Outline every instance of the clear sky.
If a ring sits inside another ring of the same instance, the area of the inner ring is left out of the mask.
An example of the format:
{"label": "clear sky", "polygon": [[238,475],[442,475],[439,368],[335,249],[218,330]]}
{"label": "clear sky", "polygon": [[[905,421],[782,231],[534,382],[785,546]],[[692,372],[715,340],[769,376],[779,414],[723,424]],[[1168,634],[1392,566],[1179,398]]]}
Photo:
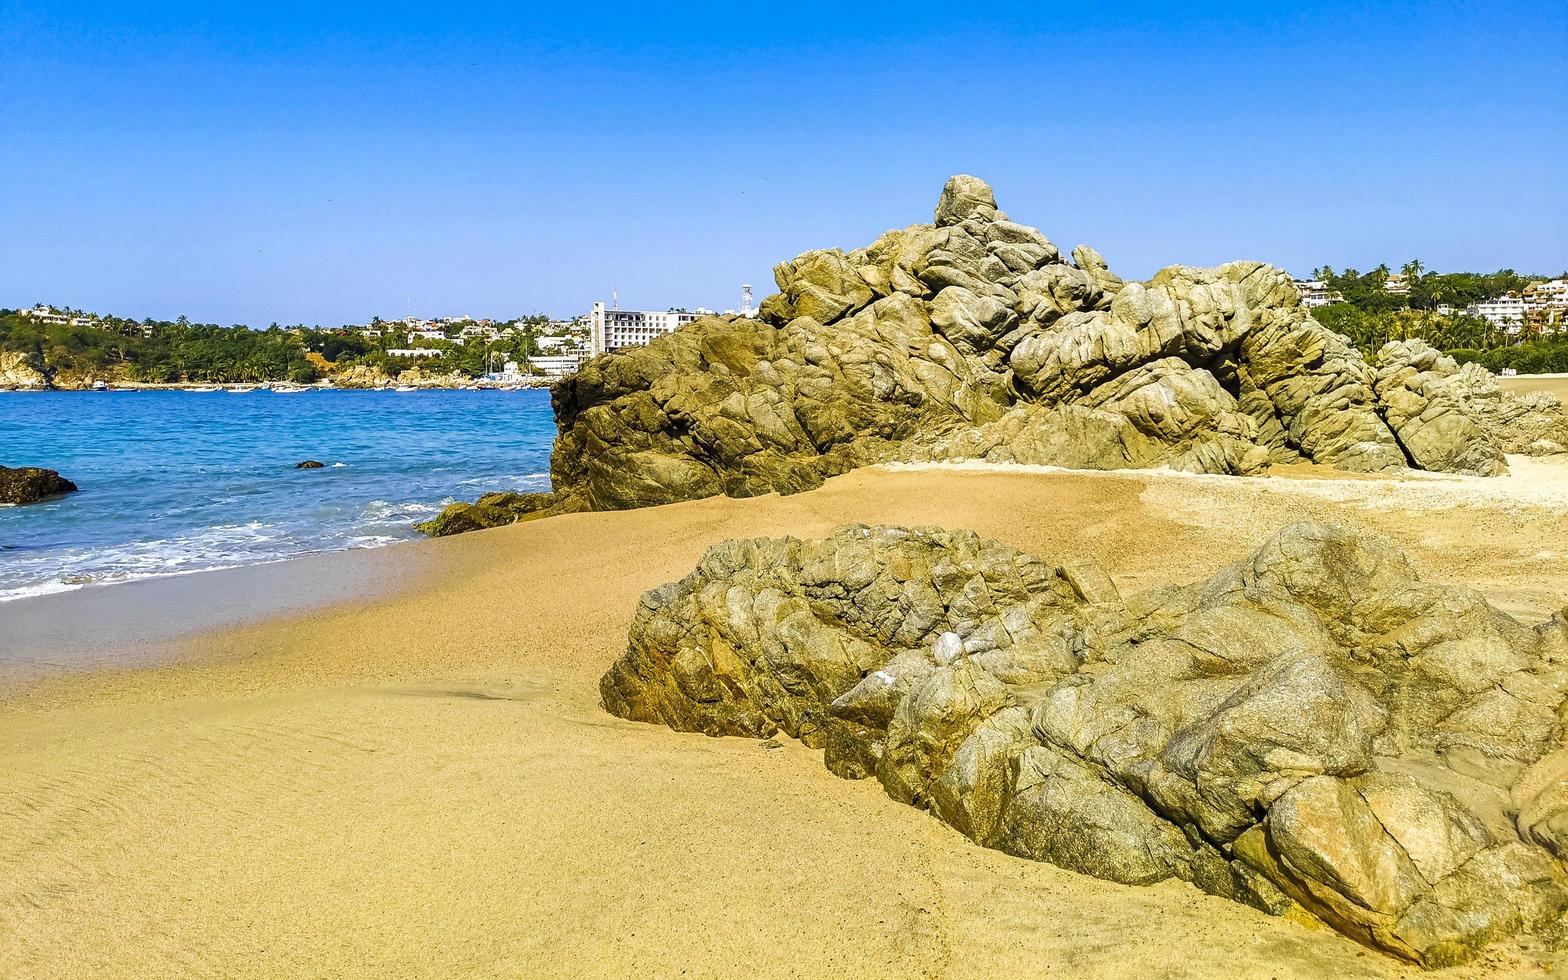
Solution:
{"label": "clear sky", "polygon": [[1087,241],[1124,277],[1146,277],[1165,264],[1261,258],[1301,273],[1323,263],[1361,268],[1419,258],[1430,268],[1559,272],[1568,266],[1568,2],[1008,4],[395,4],[0,3],[0,307],[45,301],[102,312],[223,322],[338,323],[404,315],[579,313],[617,289],[623,308],[734,307],[743,280],[772,292],[771,265],[811,247],[864,245],[885,229],[927,220],[946,175],[968,171],[990,180],[1004,209],[1065,247]]}

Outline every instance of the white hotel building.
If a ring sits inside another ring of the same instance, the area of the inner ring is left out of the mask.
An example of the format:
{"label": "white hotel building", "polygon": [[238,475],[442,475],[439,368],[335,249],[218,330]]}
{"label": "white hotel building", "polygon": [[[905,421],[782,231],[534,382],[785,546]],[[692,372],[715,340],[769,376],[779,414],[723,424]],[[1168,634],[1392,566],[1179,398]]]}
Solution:
{"label": "white hotel building", "polygon": [[591,315],[591,354],[596,356],[625,347],[643,345],[660,335],[671,332],[679,327],[705,316],[712,315],[712,311],[701,309],[691,312],[668,311],[664,312],[606,309],[603,302],[594,303]]}
{"label": "white hotel building", "polygon": [[1511,335],[1519,333],[1525,319],[1526,303],[1520,295],[1512,293],[1505,293],[1500,296],[1471,305],[1465,312],[1470,315],[1486,319],[1496,327]]}

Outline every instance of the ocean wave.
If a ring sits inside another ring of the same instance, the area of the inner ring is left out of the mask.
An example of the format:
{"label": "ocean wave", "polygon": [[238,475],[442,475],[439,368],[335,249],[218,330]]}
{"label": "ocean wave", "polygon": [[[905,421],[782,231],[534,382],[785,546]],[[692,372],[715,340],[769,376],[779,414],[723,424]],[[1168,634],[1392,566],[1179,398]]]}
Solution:
{"label": "ocean wave", "polygon": [[396,502],[378,499],[366,502],[361,508],[360,514],[364,519],[375,522],[404,521],[411,521],[416,518],[440,512],[444,505],[415,502]]}
{"label": "ocean wave", "polygon": [[546,472],[535,473],[476,477],[458,481],[457,486],[479,486],[493,489],[510,485],[532,486],[549,479],[550,474]]}

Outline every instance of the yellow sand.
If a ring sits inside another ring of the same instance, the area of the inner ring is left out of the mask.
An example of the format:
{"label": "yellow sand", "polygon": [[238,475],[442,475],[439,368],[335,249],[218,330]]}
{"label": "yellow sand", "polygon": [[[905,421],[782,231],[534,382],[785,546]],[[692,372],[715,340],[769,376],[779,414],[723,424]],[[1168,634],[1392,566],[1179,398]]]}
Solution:
{"label": "yellow sand", "polygon": [[1552,374],[1550,375],[1524,375],[1501,378],[1500,383],[1504,390],[1516,393],[1539,390],[1555,394],[1568,402],[1568,374]]}
{"label": "yellow sand", "polygon": [[[1204,478],[932,468],[859,471],[800,497],[702,501],[639,512],[577,515],[405,547],[417,587],[398,595],[201,638],[172,667],[61,678],[15,692],[0,707],[0,974],[7,976],[1128,976],[1390,976],[1408,971],[1329,932],[1265,916],[1174,882],[1148,889],[1117,886],[978,848],[923,813],[888,800],[875,783],[839,781],[805,747],[681,734],[611,718],[597,706],[596,680],[619,653],[639,593],[687,572],[708,543],[745,534],[819,535],[852,520],[968,526],[1047,557],[1101,557],[1124,589],[1201,577],[1250,550],[1279,525],[1304,516],[1337,519],[1396,534],[1436,580],[1473,583],[1512,609],[1539,619],[1568,598],[1566,465],[1525,462],[1506,481]],[[1504,951],[1463,973],[1537,971],[1541,965]]]}

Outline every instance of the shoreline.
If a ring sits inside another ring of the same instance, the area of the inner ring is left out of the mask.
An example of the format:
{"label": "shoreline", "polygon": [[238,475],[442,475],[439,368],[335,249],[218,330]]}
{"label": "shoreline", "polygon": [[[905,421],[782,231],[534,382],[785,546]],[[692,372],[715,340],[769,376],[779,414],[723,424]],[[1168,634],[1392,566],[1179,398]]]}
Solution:
{"label": "shoreline", "polygon": [[[59,672],[11,690],[0,724],[0,880],[11,882],[3,958],[20,974],[397,974],[722,973],[743,961],[754,974],[995,975],[1065,969],[1084,974],[1226,976],[1467,977],[1524,973],[1535,966],[1504,950],[1463,970],[1421,973],[1328,932],[1277,919],[1171,882],[1148,888],[1123,887],[981,849],[867,781],[840,781],[803,745],[681,734],[610,717],[598,704],[597,679],[625,649],[627,627],[643,591],[686,575],[707,547],[728,537],[819,536],[852,521],[967,527],[1053,561],[1098,558],[1124,593],[1201,578],[1293,519],[1333,519],[1394,536],[1431,580],[1469,582],[1532,623],[1568,600],[1568,568],[1537,550],[1568,535],[1568,512],[1536,503],[1445,499],[1425,480],[1394,491],[1379,481],[1305,479],[1200,481],[1163,474],[866,469],[797,496],[699,500],[644,510],[576,514],[407,546],[409,575],[394,589],[180,637],[153,666]],[[323,578],[301,559],[276,565],[303,587]]]}
{"label": "shoreline", "polygon": [[119,670],[158,666],[176,645],[204,634],[392,596],[416,585],[423,556],[413,547],[418,539],[373,547],[314,553],[242,565],[165,574],[125,581],[99,583],[0,601],[0,692],[49,675],[106,669]]}

